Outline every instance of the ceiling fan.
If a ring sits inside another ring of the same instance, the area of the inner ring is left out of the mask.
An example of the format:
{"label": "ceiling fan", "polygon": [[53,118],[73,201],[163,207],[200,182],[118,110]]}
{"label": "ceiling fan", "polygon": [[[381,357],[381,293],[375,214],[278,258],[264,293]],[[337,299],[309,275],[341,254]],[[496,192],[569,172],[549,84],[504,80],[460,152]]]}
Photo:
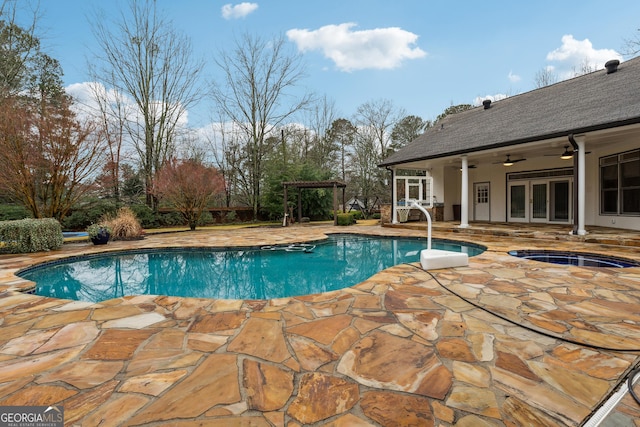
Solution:
{"label": "ceiling fan", "polygon": [[[473,169],[477,168],[477,165],[473,164],[470,164],[466,167],[469,169]],[[459,168],[462,172],[462,166],[461,166]]]}
{"label": "ceiling fan", "polygon": [[527,160],[525,158],[517,159],[513,159],[515,160],[510,159],[510,154],[507,154],[506,159],[502,162],[497,162],[493,164],[502,164],[505,166],[511,166],[516,163]]}
{"label": "ceiling fan", "polygon": [[[566,160],[572,159],[575,152],[573,149],[569,151],[569,145],[565,145],[564,147],[564,151],[560,156],[561,159]],[[549,155],[544,155],[546,156],[557,157],[557,153],[552,155],[548,154]],[[585,152],[585,154],[590,154],[590,150],[589,152]]]}

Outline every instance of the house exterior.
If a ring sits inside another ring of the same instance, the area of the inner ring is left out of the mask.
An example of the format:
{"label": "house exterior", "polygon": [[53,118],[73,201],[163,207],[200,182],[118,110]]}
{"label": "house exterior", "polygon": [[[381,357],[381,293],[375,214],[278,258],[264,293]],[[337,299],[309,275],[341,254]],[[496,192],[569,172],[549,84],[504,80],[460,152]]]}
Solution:
{"label": "house exterior", "polygon": [[446,117],[409,144],[390,156],[381,165],[392,173],[392,222],[399,222],[406,207],[405,199],[419,199],[423,205],[444,207],[444,220],[458,220],[461,228],[470,227],[474,221],[525,223],[567,224],[574,234],[587,235],[588,226],[606,226],[640,231],[640,57],[623,62],[609,61],[604,69],[495,102],[485,101],[481,106]]}

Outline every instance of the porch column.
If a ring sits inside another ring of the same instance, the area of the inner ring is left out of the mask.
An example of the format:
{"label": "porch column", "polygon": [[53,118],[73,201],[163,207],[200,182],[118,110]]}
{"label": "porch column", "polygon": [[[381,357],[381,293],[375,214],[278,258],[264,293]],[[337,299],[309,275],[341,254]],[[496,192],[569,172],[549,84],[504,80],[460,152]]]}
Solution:
{"label": "porch column", "polygon": [[391,210],[391,224],[398,224],[397,215],[397,208],[396,210],[397,202],[397,198],[395,169],[390,169],[391,173],[391,179],[390,183],[391,189],[391,203],[392,201]]}
{"label": "porch column", "polygon": [[461,185],[461,220],[459,228],[469,228],[468,217],[468,198],[469,200],[468,191],[468,159],[466,155],[461,157],[462,164]]}
{"label": "porch column", "polygon": [[577,199],[578,219],[578,227],[577,231],[578,235],[586,235],[587,233],[585,227],[585,210],[586,188],[586,178],[585,146],[585,141],[584,137],[575,138],[578,148],[578,172],[577,176],[578,182],[578,195]]}

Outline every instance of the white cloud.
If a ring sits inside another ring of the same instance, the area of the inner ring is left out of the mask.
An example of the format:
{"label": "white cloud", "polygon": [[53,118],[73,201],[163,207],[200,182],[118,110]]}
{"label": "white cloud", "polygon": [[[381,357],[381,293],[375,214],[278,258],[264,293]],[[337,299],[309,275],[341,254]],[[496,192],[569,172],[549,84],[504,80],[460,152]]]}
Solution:
{"label": "white cloud", "polygon": [[585,71],[593,71],[604,68],[604,65],[608,60],[615,59],[622,61],[622,55],[612,49],[595,49],[589,39],[577,40],[571,35],[564,35],[561,40],[562,46],[548,53],[546,59],[558,63],[554,68],[562,79],[572,77]]}
{"label": "white cloud", "polygon": [[102,84],[95,82],[84,82],[80,83],[75,83],[70,85],[65,88],[66,93],[73,98],[74,102],[72,105],[74,112],[83,118],[94,117],[98,114],[99,108],[98,102],[96,100],[95,94],[99,93],[101,97],[107,96],[111,98],[113,94],[105,88]]}
{"label": "white cloud", "polygon": [[493,95],[487,95],[483,97],[477,97],[473,100],[472,105],[475,106],[480,106],[484,100],[490,100],[493,102],[508,98],[508,95],[504,94],[497,94]]}
{"label": "white cloud", "polygon": [[243,2],[235,5],[229,4],[225,4],[221,9],[222,17],[227,20],[243,18],[253,12],[258,8],[258,4],[256,3]]}
{"label": "white cloud", "polygon": [[513,73],[511,70],[508,75],[508,78],[510,82],[515,83],[520,81],[521,80],[521,76]]}
{"label": "white cloud", "polygon": [[[66,93],[72,97],[74,101],[72,108],[79,118],[84,119],[99,119],[100,115],[100,108],[96,96],[106,99],[111,109],[116,109],[117,104],[126,116],[126,120],[130,123],[138,123],[138,127],[143,125],[142,113],[132,98],[107,88],[99,82],[85,82],[71,84],[65,88]],[[188,124],[188,111],[184,109],[178,104],[174,110],[174,114],[179,114],[177,121],[177,127],[180,129],[187,128]],[[151,110],[161,111],[162,103],[158,101],[150,104]]]}
{"label": "white cloud", "polygon": [[345,23],[337,25],[327,25],[316,30],[300,29],[292,29],[286,32],[289,39],[297,44],[298,50],[302,52],[321,50],[325,57],[330,58],[341,71],[352,71],[366,69],[391,69],[399,67],[404,60],[421,58],[426,56],[426,52],[417,47],[412,47],[418,39],[417,35],[397,27],[379,28],[368,30],[354,31],[355,23]]}

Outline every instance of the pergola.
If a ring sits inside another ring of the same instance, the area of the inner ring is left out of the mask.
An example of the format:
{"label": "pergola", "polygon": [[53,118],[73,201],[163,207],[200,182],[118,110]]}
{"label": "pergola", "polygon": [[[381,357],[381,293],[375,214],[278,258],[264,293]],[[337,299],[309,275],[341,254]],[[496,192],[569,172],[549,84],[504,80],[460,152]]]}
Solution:
{"label": "pergola", "polygon": [[[345,190],[346,184],[340,181],[332,180],[328,181],[301,181],[283,182],[284,190],[284,207],[285,215],[287,212],[287,202],[288,198],[287,195],[288,187],[298,188],[297,219],[298,217],[298,222],[301,222],[302,214],[301,189],[329,188],[333,188],[333,201],[334,221],[334,225],[337,225],[338,198],[337,191],[338,188],[342,188],[342,200],[343,206],[345,199]],[[282,224],[286,224],[286,220],[285,222]]]}

